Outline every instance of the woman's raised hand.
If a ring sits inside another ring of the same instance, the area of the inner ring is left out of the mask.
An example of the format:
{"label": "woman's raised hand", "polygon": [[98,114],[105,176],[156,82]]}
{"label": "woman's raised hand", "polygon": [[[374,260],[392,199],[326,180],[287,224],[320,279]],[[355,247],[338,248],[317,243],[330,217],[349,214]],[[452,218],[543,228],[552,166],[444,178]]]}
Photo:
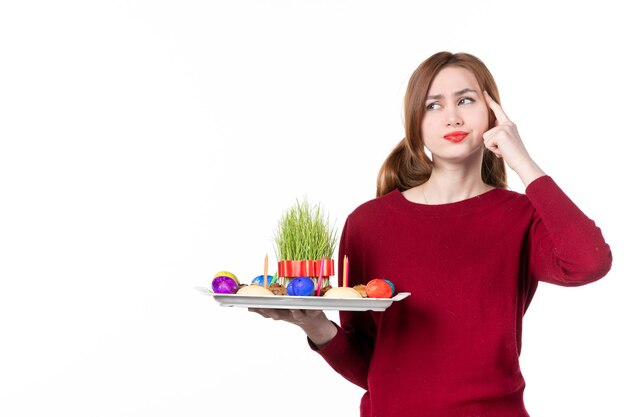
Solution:
{"label": "woman's raised hand", "polygon": [[524,145],[518,132],[517,127],[507,116],[500,105],[485,91],[484,95],[486,102],[496,117],[496,126],[483,134],[485,146],[499,158],[503,158],[507,165],[519,175],[526,186],[535,179],[545,174],[532,159],[528,153]]}

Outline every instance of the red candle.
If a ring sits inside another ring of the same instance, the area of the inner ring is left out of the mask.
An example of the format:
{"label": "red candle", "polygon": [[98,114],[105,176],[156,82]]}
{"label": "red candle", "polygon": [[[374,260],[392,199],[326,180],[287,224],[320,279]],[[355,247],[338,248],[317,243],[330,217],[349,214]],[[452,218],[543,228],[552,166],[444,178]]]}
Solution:
{"label": "red candle", "polygon": [[320,268],[320,271],[318,281],[318,286],[316,295],[319,296],[320,296],[321,293],[322,281],[324,266],[325,258],[322,256]]}
{"label": "red candle", "polygon": [[348,286],[348,274],[349,264],[347,255],[344,255],[343,274],[343,286],[346,287]]}

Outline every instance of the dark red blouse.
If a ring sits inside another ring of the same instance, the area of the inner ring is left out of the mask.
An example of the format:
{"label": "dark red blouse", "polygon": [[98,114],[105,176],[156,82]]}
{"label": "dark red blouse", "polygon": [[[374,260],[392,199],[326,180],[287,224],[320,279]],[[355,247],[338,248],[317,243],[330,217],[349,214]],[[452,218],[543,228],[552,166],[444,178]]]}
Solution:
{"label": "dark red blouse", "polygon": [[393,304],[386,312],[340,312],[341,324],[337,336],[318,352],[339,374],[366,390],[361,403],[361,417],[527,417],[523,402],[524,381],[519,365],[522,337],[522,318],[540,281],[566,286],[582,285],[599,279],[609,271],[612,261],[611,252],[598,227],[575,206],[550,177],[544,176],[529,184],[525,195],[502,189],[495,189],[464,201],[440,205],[426,205],[409,202],[398,190],[359,206],[347,219],[340,242],[339,259],[349,256],[351,286],[376,278],[391,279],[398,292],[411,292],[411,297]]}

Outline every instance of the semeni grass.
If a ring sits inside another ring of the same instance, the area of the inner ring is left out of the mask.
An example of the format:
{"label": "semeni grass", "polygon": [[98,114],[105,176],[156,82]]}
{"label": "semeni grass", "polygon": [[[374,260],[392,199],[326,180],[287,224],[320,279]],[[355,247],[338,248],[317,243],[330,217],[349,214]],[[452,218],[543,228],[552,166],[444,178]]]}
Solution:
{"label": "semeni grass", "polygon": [[334,225],[330,225],[329,218],[319,204],[311,206],[306,199],[302,202],[296,201],[295,205],[285,211],[279,222],[274,234],[275,249],[278,260],[317,260],[323,257],[330,259],[334,255],[337,239],[337,232]]}

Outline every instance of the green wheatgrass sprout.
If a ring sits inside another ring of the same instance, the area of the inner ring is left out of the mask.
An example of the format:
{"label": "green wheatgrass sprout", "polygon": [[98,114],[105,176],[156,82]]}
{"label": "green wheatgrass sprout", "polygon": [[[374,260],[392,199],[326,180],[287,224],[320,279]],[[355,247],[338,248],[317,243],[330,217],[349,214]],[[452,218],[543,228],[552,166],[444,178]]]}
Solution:
{"label": "green wheatgrass sprout", "polygon": [[335,250],[337,239],[337,232],[335,226],[331,226],[328,217],[324,212],[320,205],[312,206],[305,199],[302,203],[296,200],[296,204],[286,211],[278,222],[278,226],[274,234],[275,250],[278,260],[318,260],[324,257],[328,259],[332,258]]}

